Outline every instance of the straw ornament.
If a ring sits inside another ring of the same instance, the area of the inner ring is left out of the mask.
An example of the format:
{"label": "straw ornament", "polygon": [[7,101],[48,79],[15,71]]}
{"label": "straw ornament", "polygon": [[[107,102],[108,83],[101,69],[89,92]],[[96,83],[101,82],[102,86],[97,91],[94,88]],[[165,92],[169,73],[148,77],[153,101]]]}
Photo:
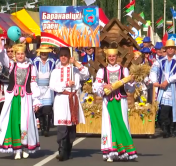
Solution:
{"label": "straw ornament", "polygon": [[111,55],[117,55],[118,53],[118,49],[104,49],[104,54],[105,52],[106,56]]}
{"label": "straw ornament", "polygon": [[121,80],[119,80],[112,84],[112,91],[108,89],[105,88],[104,91],[106,95],[108,95],[113,91],[119,88],[125,84],[126,83],[131,81],[132,77],[130,74],[129,76],[124,78]]}
{"label": "straw ornament", "polygon": [[52,49],[51,49],[47,47],[40,47],[40,48],[36,50],[37,54],[37,56],[40,56],[41,51],[43,53],[48,53],[52,52]]}
{"label": "straw ornament", "polygon": [[130,70],[130,74],[133,75],[134,75],[136,83],[137,82],[142,82],[145,78],[146,77],[149,75],[151,67],[147,64],[139,65],[137,65],[133,64],[132,66],[131,64]]}

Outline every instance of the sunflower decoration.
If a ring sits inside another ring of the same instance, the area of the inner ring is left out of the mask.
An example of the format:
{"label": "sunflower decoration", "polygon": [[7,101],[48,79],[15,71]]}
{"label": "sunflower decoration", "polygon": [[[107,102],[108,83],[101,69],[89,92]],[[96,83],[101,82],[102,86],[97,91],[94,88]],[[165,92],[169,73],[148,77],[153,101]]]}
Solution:
{"label": "sunflower decoration", "polygon": [[140,97],[140,101],[139,106],[145,106],[147,101],[147,100],[143,95]]}
{"label": "sunflower decoration", "polygon": [[94,99],[93,96],[89,96],[86,98],[86,102],[89,104],[93,104]]}
{"label": "sunflower decoration", "polygon": [[88,83],[92,83],[92,79],[89,79],[85,82]]}

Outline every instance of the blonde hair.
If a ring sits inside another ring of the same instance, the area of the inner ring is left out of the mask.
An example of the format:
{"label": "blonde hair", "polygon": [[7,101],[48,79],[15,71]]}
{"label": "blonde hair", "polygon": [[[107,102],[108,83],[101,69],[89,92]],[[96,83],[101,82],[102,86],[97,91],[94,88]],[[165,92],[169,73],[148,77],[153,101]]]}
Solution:
{"label": "blonde hair", "polygon": [[134,57],[137,57],[135,56],[139,57],[143,54],[142,53],[138,51],[135,51],[134,53]]}
{"label": "blonde hair", "polygon": [[26,49],[26,45],[24,44],[15,44],[15,46],[14,44],[12,48],[13,50],[13,56],[12,60],[16,61],[16,60],[15,56],[17,52],[21,52],[25,53]]}
{"label": "blonde hair", "polygon": [[16,52],[24,52],[25,54],[26,49],[26,45],[24,44],[15,44],[14,46],[13,44],[12,50],[13,48],[13,53],[16,54]]}

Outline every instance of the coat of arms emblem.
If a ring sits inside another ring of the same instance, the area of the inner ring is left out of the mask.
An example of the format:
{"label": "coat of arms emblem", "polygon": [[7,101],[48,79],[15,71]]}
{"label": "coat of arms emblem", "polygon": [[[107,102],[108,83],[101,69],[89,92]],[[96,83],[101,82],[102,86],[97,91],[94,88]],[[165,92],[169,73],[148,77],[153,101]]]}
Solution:
{"label": "coat of arms emblem", "polygon": [[84,17],[82,18],[85,20],[83,20],[85,24],[87,24],[91,26],[96,23],[96,9],[94,8],[85,8],[87,9],[83,9],[83,13]]}

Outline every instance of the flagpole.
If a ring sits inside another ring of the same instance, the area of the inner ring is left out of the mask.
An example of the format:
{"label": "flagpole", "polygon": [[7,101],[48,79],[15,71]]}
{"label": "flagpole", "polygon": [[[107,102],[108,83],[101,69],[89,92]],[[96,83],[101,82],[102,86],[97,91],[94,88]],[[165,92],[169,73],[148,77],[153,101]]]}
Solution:
{"label": "flagpole", "polygon": [[[173,15],[173,34],[175,34],[175,20]],[[174,7],[173,5],[173,9],[174,11]]]}
{"label": "flagpole", "polygon": [[121,21],[121,0],[118,0],[118,16],[117,16],[119,21]]}
{"label": "flagpole", "polygon": [[151,17],[152,15],[151,21],[152,19],[152,28],[154,32],[154,1],[152,0],[151,1],[152,14]]}
{"label": "flagpole", "polygon": [[166,0],[164,0],[164,19],[163,32],[163,36],[164,36],[166,29],[165,31],[166,26],[165,28],[166,24]]}

